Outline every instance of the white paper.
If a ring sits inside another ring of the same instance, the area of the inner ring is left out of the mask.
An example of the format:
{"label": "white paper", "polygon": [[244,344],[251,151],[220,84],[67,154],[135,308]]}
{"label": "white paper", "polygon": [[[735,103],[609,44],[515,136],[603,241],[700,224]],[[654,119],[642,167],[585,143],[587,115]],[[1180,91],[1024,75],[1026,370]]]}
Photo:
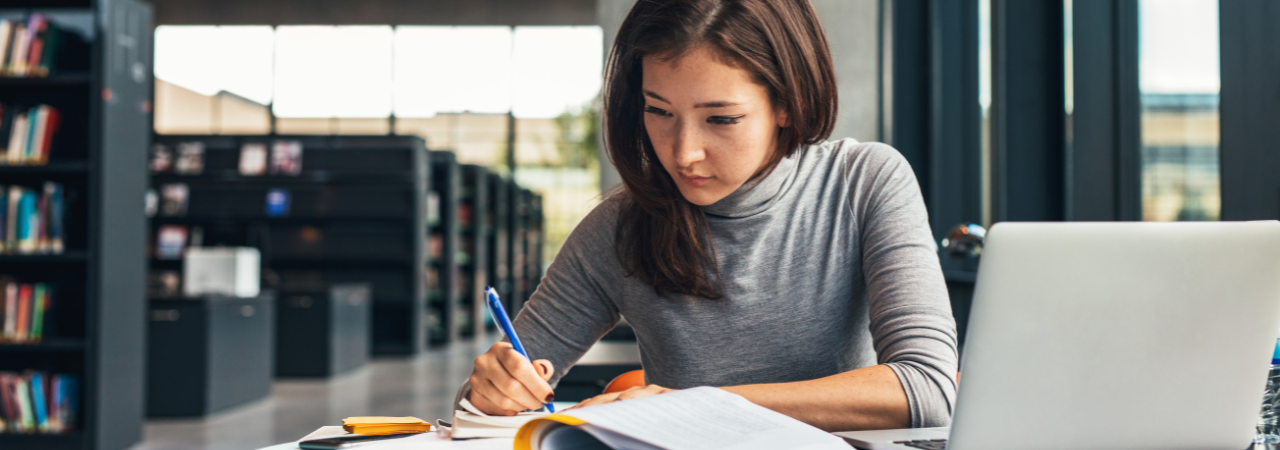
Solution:
{"label": "white paper", "polygon": [[[646,442],[656,447],[672,450],[759,449],[849,449],[842,439],[789,417],[755,404],[739,396],[716,388],[700,387],[569,411],[564,414],[579,418],[591,424],[584,430],[591,432],[593,428],[599,428]],[[613,437],[602,433],[591,433],[604,440]]]}
{"label": "white paper", "polygon": [[299,442],[307,440],[317,439],[329,437],[342,436],[349,434],[342,426],[323,426],[299,440]]}
{"label": "white paper", "polygon": [[407,450],[440,449],[491,450],[511,450],[514,446],[514,439],[508,438],[500,438],[457,440],[451,440],[434,433],[425,433],[421,435],[406,438],[389,440],[374,444],[362,445],[357,448],[361,450]]}
{"label": "white paper", "polygon": [[[413,436],[369,443],[358,446],[359,450],[403,450],[436,449],[487,450],[511,450],[514,445],[514,440],[509,438],[459,440],[455,441],[434,432],[428,432]],[[306,440],[324,437],[347,435],[341,426],[327,426],[321,428],[301,440]]]}

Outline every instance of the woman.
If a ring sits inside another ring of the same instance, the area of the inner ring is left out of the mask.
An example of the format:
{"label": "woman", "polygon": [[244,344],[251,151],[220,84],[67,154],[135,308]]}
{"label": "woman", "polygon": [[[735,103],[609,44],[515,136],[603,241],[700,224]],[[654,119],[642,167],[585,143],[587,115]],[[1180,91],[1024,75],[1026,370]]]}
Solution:
{"label": "woman", "polygon": [[604,102],[607,147],[624,185],[589,214],[567,239],[539,288],[514,321],[517,332],[542,374],[503,341],[476,359],[472,376],[460,394],[487,413],[507,416],[553,399],[551,385],[624,315],[636,332],[648,386],[586,400],[586,406],[698,386],[715,386],[825,430],[947,426],[956,389],[956,330],[919,188],[908,164],[894,149],[882,144],[861,144],[851,139],[825,142],[836,115],[836,86],[824,33],[808,0],[639,0],[623,22],[608,62]]}

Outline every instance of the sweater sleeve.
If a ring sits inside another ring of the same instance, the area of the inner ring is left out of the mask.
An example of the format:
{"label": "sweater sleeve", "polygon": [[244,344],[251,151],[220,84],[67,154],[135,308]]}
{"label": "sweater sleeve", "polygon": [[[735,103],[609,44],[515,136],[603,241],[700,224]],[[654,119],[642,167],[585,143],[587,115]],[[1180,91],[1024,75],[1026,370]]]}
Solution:
{"label": "sweater sleeve", "polygon": [[851,194],[855,210],[860,212],[863,274],[866,280],[869,300],[870,330],[879,363],[886,365],[896,373],[908,398],[912,428],[936,427],[949,425],[957,387],[956,374],[958,367],[957,333],[949,298],[920,189],[909,164],[897,151],[884,144],[861,144],[863,151],[854,152],[853,177],[856,193]]}
{"label": "sweater sleeve", "polygon": [[[619,322],[621,317],[614,301],[621,271],[613,245],[614,228],[620,201],[617,197],[610,197],[595,208],[578,225],[566,240],[549,267],[543,280],[513,321],[515,330],[531,359],[548,359],[556,370],[550,383],[554,387],[567,371],[602,337]],[[469,395],[470,385],[464,383],[455,398],[454,407],[459,410],[458,403]]]}

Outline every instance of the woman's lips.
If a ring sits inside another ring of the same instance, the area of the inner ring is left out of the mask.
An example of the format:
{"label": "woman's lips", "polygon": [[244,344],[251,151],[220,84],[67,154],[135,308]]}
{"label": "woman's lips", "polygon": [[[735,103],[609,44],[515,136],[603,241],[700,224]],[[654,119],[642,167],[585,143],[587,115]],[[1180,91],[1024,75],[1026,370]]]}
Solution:
{"label": "woman's lips", "polygon": [[683,181],[687,184],[695,187],[700,186],[708,182],[712,177],[704,177],[688,175],[681,173],[680,176]]}

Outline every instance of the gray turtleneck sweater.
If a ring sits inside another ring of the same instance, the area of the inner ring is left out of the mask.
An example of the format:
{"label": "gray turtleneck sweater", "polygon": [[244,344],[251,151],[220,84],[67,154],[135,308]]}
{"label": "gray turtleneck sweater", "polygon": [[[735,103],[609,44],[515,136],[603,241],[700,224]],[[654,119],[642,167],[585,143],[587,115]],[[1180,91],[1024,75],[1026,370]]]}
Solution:
{"label": "gray turtleneck sweater", "polygon": [[708,217],[725,299],[709,300],[684,296],[658,297],[651,286],[624,273],[613,246],[620,199],[608,197],[575,228],[548,269],[543,282],[513,322],[516,330],[531,357],[550,360],[557,369],[553,383],[624,316],[636,333],[647,382],[671,388],[789,382],[815,379],[876,364],[885,364],[896,373],[907,395],[912,427],[948,426],[956,391],[957,333],[919,186],[906,160],[890,146],[847,139],[811,146],[783,161],[769,176],[748,183],[720,201],[702,208]]}

